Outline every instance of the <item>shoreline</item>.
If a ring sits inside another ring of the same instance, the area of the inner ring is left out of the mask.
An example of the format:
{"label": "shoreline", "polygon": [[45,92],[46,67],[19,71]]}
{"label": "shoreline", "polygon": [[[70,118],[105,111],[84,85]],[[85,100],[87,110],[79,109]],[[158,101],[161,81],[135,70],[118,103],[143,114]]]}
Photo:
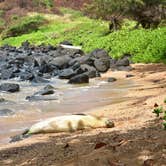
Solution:
{"label": "shoreline", "polygon": [[[166,71],[166,65],[160,64],[134,64],[134,70],[129,72],[120,71],[114,72],[109,71],[101,76],[104,78],[114,77],[118,79],[129,79],[134,80],[139,86],[132,87],[125,97],[129,100],[88,111],[90,114],[110,117],[115,123],[115,127],[110,129],[99,129],[88,131],[79,131],[74,133],[70,133],[37,135],[19,142],[14,143],[2,146],[0,146],[0,165],[42,165],[44,162],[44,165],[91,165],[95,164],[102,165],[116,165],[120,164],[129,165],[142,165],[147,162],[151,162],[157,166],[164,166],[164,161],[166,161],[166,147],[165,149],[166,142],[165,137],[166,133],[163,129],[161,120],[156,118],[156,116],[152,113],[155,103],[162,106],[166,107],[163,102],[166,97]],[[135,77],[126,78],[126,74],[131,74]]]}

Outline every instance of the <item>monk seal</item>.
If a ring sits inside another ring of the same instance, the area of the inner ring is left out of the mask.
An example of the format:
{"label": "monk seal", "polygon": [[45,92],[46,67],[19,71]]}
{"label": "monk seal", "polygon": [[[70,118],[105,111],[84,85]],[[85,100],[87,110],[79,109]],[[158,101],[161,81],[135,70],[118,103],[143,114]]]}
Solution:
{"label": "monk seal", "polygon": [[68,115],[51,118],[45,120],[37,123],[35,124],[29,129],[28,134],[47,133],[67,132],[71,132],[79,130],[90,129],[100,128],[105,127],[110,128],[114,126],[114,124],[110,119],[103,117],[98,117],[90,115],[80,114],[76,114],[74,115]]}
{"label": "monk seal", "polygon": [[99,117],[91,115],[81,114],[75,114],[71,115],[68,115],[50,118],[43,121],[37,123],[33,125],[23,133],[21,135],[13,137],[12,141],[10,142],[14,142],[19,140],[19,138],[21,138],[20,140],[24,138],[26,138],[33,134],[46,133],[50,133],[69,132],[73,132],[78,130],[82,130],[100,128],[110,128],[114,127],[114,123],[109,119],[105,117]]}

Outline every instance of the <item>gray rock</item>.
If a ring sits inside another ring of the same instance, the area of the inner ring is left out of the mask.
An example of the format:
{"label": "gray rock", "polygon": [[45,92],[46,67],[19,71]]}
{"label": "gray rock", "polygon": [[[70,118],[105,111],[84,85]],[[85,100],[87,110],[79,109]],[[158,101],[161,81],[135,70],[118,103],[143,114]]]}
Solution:
{"label": "gray rock", "polygon": [[72,84],[76,84],[89,83],[89,77],[85,74],[80,74],[78,75],[77,75],[71,78],[68,83]]}
{"label": "gray rock", "polygon": [[1,79],[5,80],[9,79],[14,78],[14,73],[12,69],[5,69],[7,70],[2,70],[1,73]]}
{"label": "gray rock", "polygon": [[0,91],[4,91],[14,93],[14,92],[18,92],[20,89],[19,85],[18,84],[10,83],[4,83],[0,85]]}
{"label": "gray rock", "polygon": [[109,59],[109,55],[108,52],[102,49],[96,49],[90,53],[91,57],[93,57],[97,59],[101,59],[105,58]]}
{"label": "gray rock", "polygon": [[128,74],[127,73],[126,78],[134,77],[134,75],[130,74]]}
{"label": "gray rock", "polygon": [[129,66],[130,64],[129,59],[127,58],[123,58],[118,60],[117,59],[116,66]]}
{"label": "gray rock", "polygon": [[88,64],[84,64],[80,66],[81,67],[76,70],[78,74],[86,73],[84,74],[88,75],[89,78],[92,78],[100,76],[100,73],[92,66],[86,65]]}
{"label": "gray rock", "polygon": [[62,79],[69,79],[77,74],[76,73],[73,69],[68,68],[70,69],[65,69],[59,74],[59,78]]}
{"label": "gray rock", "polygon": [[97,59],[94,61],[94,65],[97,70],[97,71],[101,72],[105,72],[109,70],[110,66],[110,60],[108,59],[103,59],[105,58],[101,59]]}
{"label": "gray rock", "polygon": [[117,79],[113,77],[109,77],[111,78],[108,78],[108,82],[113,82],[117,81]]}
{"label": "gray rock", "polygon": [[68,56],[60,56],[62,57],[57,57],[48,63],[52,64],[50,65],[55,65],[57,67],[61,69],[67,68],[69,65],[69,61],[72,59]]}

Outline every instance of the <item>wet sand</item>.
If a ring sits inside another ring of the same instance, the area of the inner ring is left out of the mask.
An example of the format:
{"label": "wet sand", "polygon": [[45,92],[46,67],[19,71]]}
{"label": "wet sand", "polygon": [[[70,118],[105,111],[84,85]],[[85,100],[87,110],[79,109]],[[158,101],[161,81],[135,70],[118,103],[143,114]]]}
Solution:
{"label": "wet sand", "polygon": [[[65,80],[59,80],[57,79],[51,82],[51,85],[57,88],[52,96],[58,96],[58,100],[44,101],[29,101],[25,100],[26,96],[31,95],[36,92],[42,89],[48,84],[42,84],[37,86],[32,85],[27,82],[23,82],[19,83],[21,87],[21,91],[17,93],[0,93],[2,97],[13,102],[5,103],[0,103],[0,109],[12,109],[15,113],[14,115],[5,117],[0,117],[1,130],[0,133],[0,145],[6,144],[10,141],[10,137],[21,133],[28,128],[33,124],[37,122],[45,119],[51,117],[70,114],[86,112],[91,109],[100,107],[108,105],[115,103],[120,103],[121,101],[128,100],[124,97],[129,89],[137,85],[131,80],[125,80],[121,79],[113,83],[108,83],[107,78],[97,78],[92,80],[91,80],[90,84],[80,85],[71,85],[67,84]],[[15,79],[13,82],[18,83]]]}
{"label": "wet sand", "polygon": [[[166,97],[166,65],[158,64],[151,64],[147,65],[141,64],[136,64],[132,66],[136,69],[130,72],[112,72],[110,71],[102,75],[103,80],[109,77],[116,77],[117,79],[132,80],[138,85],[131,88],[124,96],[127,100],[94,109],[87,111],[91,114],[110,117],[115,123],[115,127],[110,129],[99,129],[88,131],[80,131],[73,133],[49,134],[43,134],[37,135],[19,142],[6,145],[0,147],[0,165],[45,165],[43,166],[52,165],[71,165],[89,166],[94,165],[103,166],[119,166],[124,165],[135,166],[139,165],[150,166],[152,165],[157,166],[166,166],[166,132],[162,126],[162,120],[157,118],[152,112],[155,103],[166,108],[166,104],[163,102]],[[126,78],[126,74],[133,74],[135,77]]]}

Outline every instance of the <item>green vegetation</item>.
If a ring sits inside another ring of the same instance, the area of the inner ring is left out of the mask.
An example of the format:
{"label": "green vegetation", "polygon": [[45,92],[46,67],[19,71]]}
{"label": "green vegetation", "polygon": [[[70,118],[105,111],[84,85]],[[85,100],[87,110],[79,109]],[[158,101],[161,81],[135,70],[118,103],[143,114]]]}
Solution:
{"label": "green vegetation", "polygon": [[166,130],[166,122],[163,122],[164,129]]}
{"label": "green vegetation", "polygon": [[165,131],[166,129],[166,110],[164,113],[163,121],[164,120],[163,124]]}
{"label": "green vegetation", "polygon": [[[158,117],[164,122],[162,123],[165,130],[166,130],[166,110],[163,109],[163,107],[157,107],[153,110],[153,113],[155,113],[157,117]],[[165,103],[166,100],[164,100],[164,102],[165,104],[166,102]]]}
{"label": "green vegetation", "polygon": [[49,8],[53,7],[54,3],[53,0],[33,0],[34,5],[37,6],[44,6],[48,8]]}
{"label": "green vegetation", "polygon": [[[111,56],[117,58],[122,56],[126,53],[133,55],[133,62],[142,62],[146,63],[153,62],[153,63],[166,61],[165,53],[166,47],[166,27],[161,27],[157,29],[153,30],[146,30],[142,28],[135,30],[130,30],[136,23],[132,21],[125,20],[123,24],[122,29],[118,31],[110,33],[108,27],[108,22],[100,20],[91,19],[87,17],[83,16],[81,12],[66,9],[62,9],[61,12],[64,13],[64,16],[51,15],[41,14],[41,18],[43,17],[48,20],[49,24],[45,25],[39,26],[34,30],[26,31],[27,34],[20,35],[20,32],[16,32],[17,37],[10,37],[0,41],[0,45],[7,44],[16,46],[20,46],[22,42],[27,40],[34,44],[39,45],[43,43],[47,44],[51,44],[55,45],[62,41],[67,40],[71,41],[75,45],[82,45],[82,47],[85,52],[89,52],[96,48],[102,48],[107,50]],[[24,24],[27,30],[27,24]],[[8,29],[13,29],[12,26]]]}
{"label": "green vegetation", "polygon": [[[39,29],[37,28],[46,22],[46,21],[43,16],[38,15],[36,16],[23,17],[21,20],[17,21],[3,32],[1,37],[4,39],[4,38],[11,37],[15,37],[23,34],[32,33],[30,32],[35,31]],[[14,20],[18,20],[17,18],[13,17]]]}
{"label": "green vegetation", "polygon": [[163,107],[159,107],[161,108],[156,108],[153,110],[153,114],[154,112],[158,118],[162,112],[163,114]]}
{"label": "green vegetation", "polygon": [[165,98],[164,103],[166,103],[166,99]]}

